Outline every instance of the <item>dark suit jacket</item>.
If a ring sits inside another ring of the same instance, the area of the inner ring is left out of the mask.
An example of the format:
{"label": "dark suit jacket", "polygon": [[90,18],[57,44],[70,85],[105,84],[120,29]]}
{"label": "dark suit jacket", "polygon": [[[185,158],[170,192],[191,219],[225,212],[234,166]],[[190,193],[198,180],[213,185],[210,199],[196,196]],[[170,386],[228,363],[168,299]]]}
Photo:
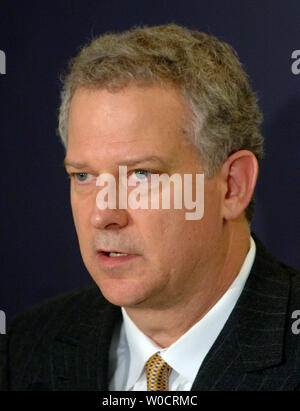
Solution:
{"label": "dark suit jacket", "polygon": [[[192,390],[300,390],[300,333],[292,333],[292,311],[300,309],[300,276],[298,272],[276,261],[264,248],[254,235],[257,247],[256,259],[245,287],[231,315],[205,359],[192,386]],[[106,301],[96,286],[90,286],[46,302],[21,314],[11,322],[7,335],[2,335],[0,357],[0,390],[108,390],[108,354],[112,334],[115,324],[121,320],[120,309]]]}

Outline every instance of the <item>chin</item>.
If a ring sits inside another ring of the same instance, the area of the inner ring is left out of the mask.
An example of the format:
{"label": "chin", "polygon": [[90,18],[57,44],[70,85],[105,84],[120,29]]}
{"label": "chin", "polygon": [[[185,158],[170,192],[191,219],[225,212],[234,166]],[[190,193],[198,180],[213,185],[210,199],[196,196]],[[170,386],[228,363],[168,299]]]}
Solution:
{"label": "chin", "polygon": [[122,307],[129,307],[136,306],[142,303],[145,299],[145,290],[142,290],[140,286],[136,284],[136,282],[132,280],[126,279],[108,279],[97,281],[97,279],[93,277],[94,281],[95,281],[104,297],[112,304]]}

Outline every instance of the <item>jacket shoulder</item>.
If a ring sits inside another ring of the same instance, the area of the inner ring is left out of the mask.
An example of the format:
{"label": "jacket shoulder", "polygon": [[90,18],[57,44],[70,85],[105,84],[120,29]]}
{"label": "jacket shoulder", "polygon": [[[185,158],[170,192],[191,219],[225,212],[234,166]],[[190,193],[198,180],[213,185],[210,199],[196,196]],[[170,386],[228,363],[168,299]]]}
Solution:
{"label": "jacket shoulder", "polygon": [[[99,313],[104,313],[107,308],[110,310],[110,304],[105,300],[97,286],[88,286],[83,288],[49,299],[40,304],[27,309],[23,311],[10,321],[7,328],[7,334],[2,336],[0,340],[0,390],[8,390],[16,386],[23,387],[24,384],[18,385],[18,381],[23,381],[26,369],[30,369],[32,373],[39,369],[40,365],[48,363],[49,350],[53,347],[53,343],[59,335],[67,335],[70,330],[77,330],[81,323],[86,324],[100,320]],[[105,321],[104,317],[101,321]]]}
{"label": "jacket shoulder", "polygon": [[9,322],[7,334],[11,337],[15,336],[16,334],[21,335],[23,339],[27,334],[33,330],[37,330],[37,332],[46,331],[49,326],[52,334],[57,330],[64,326],[64,323],[68,322],[71,318],[78,318],[81,312],[85,310],[88,307],[105,304],[108,302],[106,301],[97,287],[92,285],[50,298],[39,304],[26,309],[16,316]]}

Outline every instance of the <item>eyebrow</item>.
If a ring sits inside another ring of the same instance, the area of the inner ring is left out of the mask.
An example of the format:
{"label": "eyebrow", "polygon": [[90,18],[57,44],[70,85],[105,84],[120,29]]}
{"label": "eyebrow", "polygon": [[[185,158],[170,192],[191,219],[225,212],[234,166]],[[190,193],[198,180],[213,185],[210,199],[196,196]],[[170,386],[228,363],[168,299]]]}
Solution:
{"label": "eyebrow", "polygon": [[69,160],[65,158],[62,164],[63,167],[71,166],[78,169],[87,167],[88,165],[86,163],[82,163],[74,161]]}
{"label": "eyebrow", "polygon": [[130,158],[118,163],[118,165],[128,165],[132,166],[140,163],[147,162],[155,162],[159,163],[164,166],[166,166],[168,163],[164,160],[156,156],[152,156],[154,155],[150,156],[145,156]]}
{"label": "eyebrow", "polygon": [[[168,166],[168,163],[162,159],[156,156],[150,155],[152,156],[143,156],[139,157],[129,158],[118,163],[119,166],[124,165],[132,166],[140,163],[153,161],[159,163],[164,166]],[[69,161],[66,157],[63,162],[63,166],[65,167],[67,166],[71,166],[77,169],[87,168],[88,164],[70,160]]]}

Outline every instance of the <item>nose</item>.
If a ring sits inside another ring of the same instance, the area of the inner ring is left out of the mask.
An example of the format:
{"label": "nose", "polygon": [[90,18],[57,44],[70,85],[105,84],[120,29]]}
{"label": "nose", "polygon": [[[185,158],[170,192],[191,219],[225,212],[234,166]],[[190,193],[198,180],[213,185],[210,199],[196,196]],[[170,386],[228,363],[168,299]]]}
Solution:
{"label": "nose", "polygon": [[115,209],[107,208],[103,210],[98,209],[96,203],[90,215],[90,222],[93,227],[97,229],[119,229],[125,227],[128,223],[128,214],[126,209]]}

